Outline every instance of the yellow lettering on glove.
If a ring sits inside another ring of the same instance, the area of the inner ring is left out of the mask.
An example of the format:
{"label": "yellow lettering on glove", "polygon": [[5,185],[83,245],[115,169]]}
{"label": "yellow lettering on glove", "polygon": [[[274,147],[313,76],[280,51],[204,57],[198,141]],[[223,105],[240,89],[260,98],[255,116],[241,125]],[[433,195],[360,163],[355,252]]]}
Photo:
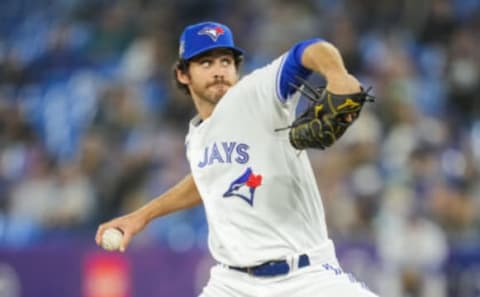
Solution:
{"label": "yellow lettering on glove", "polygon": [[338,110],[342,110],[342,109],[350,107],[353,108],[357,108],[360,104],[354,101],[350,98],[347,98],[344,103],[338,106]]}

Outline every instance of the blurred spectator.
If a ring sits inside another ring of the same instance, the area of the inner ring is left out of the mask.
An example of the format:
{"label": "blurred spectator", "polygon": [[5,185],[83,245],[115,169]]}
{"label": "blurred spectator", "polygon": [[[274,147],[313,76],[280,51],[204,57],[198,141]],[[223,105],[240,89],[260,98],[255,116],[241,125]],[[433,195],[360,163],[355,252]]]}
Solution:
{"label": "blurred spectator", "polygon": [[27,170],[26,175],[12,188],[12,195],[9,202],[9,208],[8,212],[9,216],[30,220],[42,227],[47,227],[48,222],[56,207],[56,186],[54,172],[55,163],[45,155],[43,151],[39,150],[34,150],[29,152]]}
{"label": "blurred spectator", "polygon": [[449,98],[452,108],[453,116],[457,118],[463,118],[456,121],[463,122],[459,125],[471,124],[472,120],[480,117],[480,55],[478,50],[478,46],[480,39],[470,27],[461,27],[454,31],[450,45],[450,57],[447,73],[447,77],[450,87]]}
{"label": "blurred spectator", "polygon": [[89,57],[97,64],[106,67],[114,66],[114,64],[132,41],[135,33],[135,23],[132,19],[132,7],[125,2],[118,2],[118,3],[103,9],[98,17],[93,22],[94,28],[92,28],[93,33],[90,40],[86,45],[86,51]]}
{"label": "blurred spectator", "polygon": [[25,72],[24,66],[19,59],[15,52],[9,49],[1,49],[2,53],[0,55],[0,85],[5,86],[20,86],[24,85],[27,79],[27,76]]}
{"label": "blurred spectator", "polygon": [[60,81],[69,77],[77,71],[81,70],[82,67],[87,67],[88,63],[83,54],[75,49],[71,41],[72,29],[70,25],[64,24],[54,29],[50,32],[47,47],[44,52],[34,59],[28,66],[26,71],[27,71],[29,82],[39,82],[47,85],[53,82]]}
{"label": "blurred spectator", "polygon": [[433,43],[448,44],[450,40],[451,35],[456,26],[456,22],[452,2],[454,1],[444,0],[435,0],[431,2],[430,10],[427,16],[421,33],[420,40],[421,41],[427,44]]}
{"label": "blurred spectator", "polygon": [[55,198],[56,198],[55,205],[52,209],[52,213],[49,218],[48,222],[48,227],[53,228],[71,228],[86,227],[88,223],[92,220],[94,207],[95,207],[95,199],[92,185],[86,176],[85,177],[78,167],[72,164],[73,165],[63,165],[59,171],[59,175],[57,178]]}

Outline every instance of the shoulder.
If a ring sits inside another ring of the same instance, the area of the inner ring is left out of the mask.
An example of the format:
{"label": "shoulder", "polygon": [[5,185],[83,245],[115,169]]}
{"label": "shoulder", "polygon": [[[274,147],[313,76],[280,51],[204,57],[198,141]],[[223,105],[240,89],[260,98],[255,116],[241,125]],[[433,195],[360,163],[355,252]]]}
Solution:
{"label": "shoulder", "polygon": [[273,76],[275,76],[278,71],[281,67],[284,62],[287,55],[287,53],[285,53],[280,56],[274,59],[274,60],[267,64],[257,68],[251,72],[245,75],[240,81],[240,82],[245,81],[261,79],[269,79]]}
{"label": "shoulder", "polygon": [[238,83],[232,88],[231,93],[236,96],[241,96],[247,94],[254,97],[258,95],[263,97],[273,95],[277,96],[278,94],[276,88],[280,76],[279,74],[286,57],[286,53],[275,59],[269,63],[254,70],[242,77]]}

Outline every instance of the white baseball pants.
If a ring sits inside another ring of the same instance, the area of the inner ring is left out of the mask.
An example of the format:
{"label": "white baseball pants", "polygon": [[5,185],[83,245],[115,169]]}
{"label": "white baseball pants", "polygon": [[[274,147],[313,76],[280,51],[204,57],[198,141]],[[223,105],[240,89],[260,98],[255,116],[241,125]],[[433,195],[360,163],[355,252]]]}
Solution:
{"label": "white baseball pants", "polygon": [[[244,272],[233,270],[222,264],[218,264],[211,269],[210,280],[201,293],[200,297],[379,297],[369,290],[366,285],[354,279],[352,275],[342,271],[333,252],[327,253],[323,250],[316,254],[309,253],[311,265],[306,267],[295,269],[287,274],[279,276],[267,277],[252,276]],[[324,254],[330,254],[327,258]]]}

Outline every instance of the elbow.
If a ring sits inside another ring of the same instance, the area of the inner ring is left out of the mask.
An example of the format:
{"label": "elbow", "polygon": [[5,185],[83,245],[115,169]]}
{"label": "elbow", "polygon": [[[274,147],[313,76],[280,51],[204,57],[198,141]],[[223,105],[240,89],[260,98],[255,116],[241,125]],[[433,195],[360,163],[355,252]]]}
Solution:
{"label": "elbow", "polygon": [[302,63],[304,66],[313,70],[311,67],[318,63],[318,60],[326,59],[332,57],[339,56],[340,54],[337,48],[331,43],[327,41],[323,40],[319,40],[319,41],[312,44],[307,47],[304,51],[302,57]]}

